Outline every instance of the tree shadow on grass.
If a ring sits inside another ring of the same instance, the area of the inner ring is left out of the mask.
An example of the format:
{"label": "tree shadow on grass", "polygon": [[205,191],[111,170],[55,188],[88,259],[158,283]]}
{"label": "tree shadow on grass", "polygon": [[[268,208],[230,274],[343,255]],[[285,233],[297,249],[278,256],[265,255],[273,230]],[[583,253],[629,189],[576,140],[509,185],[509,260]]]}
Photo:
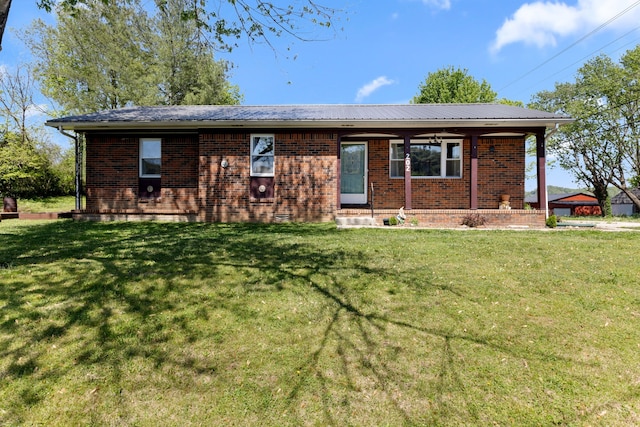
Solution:
{"label": "tree shadow on grass", "polygon": [[[534,352],[523,346],[507,346],[471,333],[456,333],[441,325],[426,325],[404,313],[385,310],[384,303],[366,300],[343,274],[345,267],[362,277],[391,282],[398,277],[371,261],[362,249],[326,246],[326,242],[344,236],[330,226],[294,224],[265,225],[251,224],[89,223],[59,221],[16,228],[13,232],[0,232],[0,297],[6,313],[0,323],[0,377],[5,384],[13,382],[56,384],[66,380],[78,366],[105,386],[117,389],[131,387],[123,378],[122,366],[132,359],[140,359],[162,372],[191,372],[197,375],[212,375],[226,368],[213,356],[190,355],[189,345],[224,342],[224,325],[214,332],[196,327],[201,322],[212,324],[212,311],[222,308],[242,320],[262,316],[248,306],[247,299],[261,292],[273,294],[295,287],[300,292],[313,294],[324,302],[315,314],[324,327],[297,366],[284,401],[271,403],[292,415],[296,423],[346,424],[353,420],[387,420],[408,424],[445,423],[452,406],[444,396],[455,393],[465,412],[460,419],[481,421],[477,402],[467,395],[462,363],[455,358],[455,345],[479,345],[496,353],[529,360],[563,359],[558,355]],[[13,410],[5,417],[11,422],[24,422],[28,408],[45,402],[53,386],[42,385],[35,393],[25,386],[12,399]],[[440,365],[417,367],[404,365],[402,355],[417,352],[407,348],[407,337],[415,336],[415,346],[434,345],[423,350],[431,353],[440,348]],[[464,299],[457,291],[422,273],[421,287],[451,292]],[[63,363],[50,357],[51,345],[64,345],[71,362]],[[239,275],[243,282],[227,286],[229,275]],[[186,391],[198,385],[185,379],[180,385]],[[119,415],[125,424],[131,414],[125,407]],[[58,365],[46,366],[51,359]]]}
{"label": "tree shadow on grass", "polygon": [[[322,370],[323,360],[338,354],[342,364],[344,396],[379,391],[385,396],[378,404],[382,409],[378,414],[369,414],[371,420],[384,420],[391,423],[436,425],[449,423],[452,419],[465,420],[474,424],[486,422],[481,416],[482,403],[466,391],[476,385],[466,383],[464,361],[459,356],[470,346],[479,346],[502,357],[508,357],[520,360],[568,363],[578,363],[569,357],[533,350],[526,346],[508,345],[471,332],[456,332],[440,325],[427,326],[414,320],[404,320],[401,311],[382,315],[376,310],[363,311],[341,291],[342,287],[339,283],[333,283],[331,287],[323,286],[309,280],[309,288],[333,303],[330,319],[317,346],[300,367],[300,371],[312,373],[318,381],[322,394],[324,421],[328,425],[341,425],[349,419],[348,411],[334,410],[344,401],[339,398],[329,398],[332,385],[342,382]],[[421,340],[438,345],[424,349],[427,353],[441,354],[429,358],[439,358],[440,363],[433,366],[427,380],[429,397],[416,395],[412,397],[413,403],[404,401],[404,397],[412,394],[405,385],[416,384],[415,371],[398,365],[391,353],[403,353],[408,349],[397,343],[394,334],[399,331],[404,335],[414,335],[417,346],[421,346]],[[293,387],[288,397],[293,408],[302,401],[307,380],[302,377]],[[444,290],[464,299],[453,287],[429,283],[423,283],[428,287]],[[356,382],[363,377],[368,377],[371,382],[366,390]],[[416,409],[417,404],[424,405]]]}

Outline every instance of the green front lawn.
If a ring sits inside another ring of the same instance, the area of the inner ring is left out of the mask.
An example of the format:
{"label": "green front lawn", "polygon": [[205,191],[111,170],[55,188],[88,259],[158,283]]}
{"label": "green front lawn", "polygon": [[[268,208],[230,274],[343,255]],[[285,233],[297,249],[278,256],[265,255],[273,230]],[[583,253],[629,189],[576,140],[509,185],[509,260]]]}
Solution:
{"label": "green front lawn", "polygon": [[17,202],[18,211],[21,212],[35,213],[54,212],[67,212],[75,209],[75,196],[61,196],[57,197],[50,197],[31,199],[18,199]]}
{"label": "green front lawn", "polygon": [[0,221],[0,425],[262,425],[266,426],[333,425],[585,425],[624,426],[640,424],[640,284],[637,259],[640,240],[635,232],[563,231],[411,230],[371,229],[337,230],[333,224],[249,224],[99,223],[66,221],[34,222]]}

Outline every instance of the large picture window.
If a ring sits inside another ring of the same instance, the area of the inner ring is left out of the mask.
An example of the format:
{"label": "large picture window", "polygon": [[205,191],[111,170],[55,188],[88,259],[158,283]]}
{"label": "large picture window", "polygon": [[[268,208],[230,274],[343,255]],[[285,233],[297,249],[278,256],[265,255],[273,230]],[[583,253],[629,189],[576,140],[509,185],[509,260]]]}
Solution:
{"label": "large picture window", "polygon": [[[462,144],[460,140],[412,140],[410,149],[411,169],[411,176],[417,178],[442,177],[451,177],[460,178],[462,169],[461,164],[462,160],[461,151]],[[405,163],[404,146],[404,142],[400,140],[393,140],[390,145],[390,176],[393,178],[400,178],[404,177],[404,167]]]}
{"label": "large picture window", "polygon": [[144,138],[140,140],[140,177],[151,178],[157,178],[161,177],[161,140],[156,138]]}
{"label": "large picture window", "polygon": [[275,143],[273,134],[251,134],[251,176],[273,177],[274,173]]}

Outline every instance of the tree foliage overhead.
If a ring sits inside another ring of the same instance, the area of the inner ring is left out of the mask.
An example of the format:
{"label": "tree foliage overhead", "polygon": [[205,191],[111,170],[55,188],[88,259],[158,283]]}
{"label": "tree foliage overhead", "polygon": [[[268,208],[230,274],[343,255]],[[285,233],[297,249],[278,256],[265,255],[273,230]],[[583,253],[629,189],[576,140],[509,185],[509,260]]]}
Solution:
{"label": "tree foliage overhead", "polygon": [[229,84],[227,79],[228,63],[214,60],[214,50],[195,22],[182,17],[193,0],[157,0],[157,13],[151,20],[151,27],[156,31],[148,31],[154,39],[148,49],[155,54],[157,64],[155,81],[158,82],[160,103],[169,105],[192,104],[236,104],[242,99],[238,88]]}
{"label": "tree foliage overhead", "polygon": [[[238,46],[238,42],[244,34],[253,44],[263,42],[270,45],[273,37],[289,36],[301,41],[318,40],[316,30],[333,28],[333,19],[339,10],[319,4],[315,0],[287,1],[235,0],[185,0],[186,6],[179,16],[183,19],[190,20],[202,31],[212,37],[212,44],[216,43],[216,48],[229,51]],[[77,15],[85,6],[93,4],[93,0],[38,0],[38,6],[50,12],[58,5],[71,15]],[[168,0],[155,0],[156,6],[160,8]],[[99,0],[105,4],[119,3],[119,0]],[[125,0],[124,3],[132,3],[136,0]]]}
{"label": "tree foliage overhead", "polygon": [[147,53],[137,31],[140,25],[134,9],[120,4],[104,5],[99,1],[77,12],[75,19],[60,9],[57,18],[57,26],[50,26],[39,20],[35,21],[28,34],[28,43],[36,59],[36,70],[40,79],[43,93],[58,102],[66,111],[77,113],[121,107],[133,102],[144,104],[152,102],[152,84],[143,64],[150,62],[152,56]]}
{"label": "tree foliage overhead", "polygon": [[493,91],[488,83],[483,79],[481,83],[468,74],[468,70],[450,66],[428,74],[424,82],[419,85],[419,93],[412,99],[412,103],[488,103],[497,101],[497,94]]}
{"label": "tree foliage overhead", "polygon": [[584,64],[578,71],[576,81],[572,83],[558,83],[553,91],[544,91],[535,95],[530,105],[534,108],[569,115],[575,119],[574,123],[562,127],[547,142],[548,151],[557,157],[561,166],[571,172],[579,181],[592,188],[604,211],[608,195],[607,186],[613,185],[625,193],[640,209],[640,200],[629,190],[638,184],[640,173],[640,45],[624,54],[618,64],[605,55],[596,57]]}
{"label": "tree foliage overhead", "polygon": [[57,26],[51,26],[37,20],[27,34],[27,41],[37,60],[36,69],[44,93],[60,104],[67,112],[78,113],[123,107],[129,105],[174,105],[186,103],[207,104],[236,104],[241,98],[238,88],[227,82],[227,63],[214,60],[214,51],[194,21],[181,19],[181,15],[193,0],[158,0],[157,15],[149,16],[140,0],[84,0],[82,5],[69,14],[64,3],[58,8]]}

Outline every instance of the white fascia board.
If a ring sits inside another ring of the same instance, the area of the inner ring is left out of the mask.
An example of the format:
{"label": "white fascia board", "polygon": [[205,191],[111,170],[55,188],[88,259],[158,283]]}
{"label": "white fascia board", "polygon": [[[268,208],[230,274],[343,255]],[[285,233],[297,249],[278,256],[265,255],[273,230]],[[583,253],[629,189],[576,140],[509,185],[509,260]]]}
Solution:
{"label": "white fascia board", "polygon": [[225,120],[207,121],[153,121],[137,122],[133,121],[119,122],[46,122],[45,125],[64,130],[80,131],[123,130],[153,130],[222,129],[244,128],[251,129],[297,129],[301,128],[318,129],[328,128],[335,129],[346,128],[361,129],[428,128],[501,128],[505,127],[514,128],[520,127],[525,128],[540,127],[553,128],[557,125],[573,122],[573,119],[557,119],[552,121],[545,119],[497,119],[493,120],[481,119],[456,119],[454,120],[394,120],[390,121],[378,120],[314,120],[258,121]]}

